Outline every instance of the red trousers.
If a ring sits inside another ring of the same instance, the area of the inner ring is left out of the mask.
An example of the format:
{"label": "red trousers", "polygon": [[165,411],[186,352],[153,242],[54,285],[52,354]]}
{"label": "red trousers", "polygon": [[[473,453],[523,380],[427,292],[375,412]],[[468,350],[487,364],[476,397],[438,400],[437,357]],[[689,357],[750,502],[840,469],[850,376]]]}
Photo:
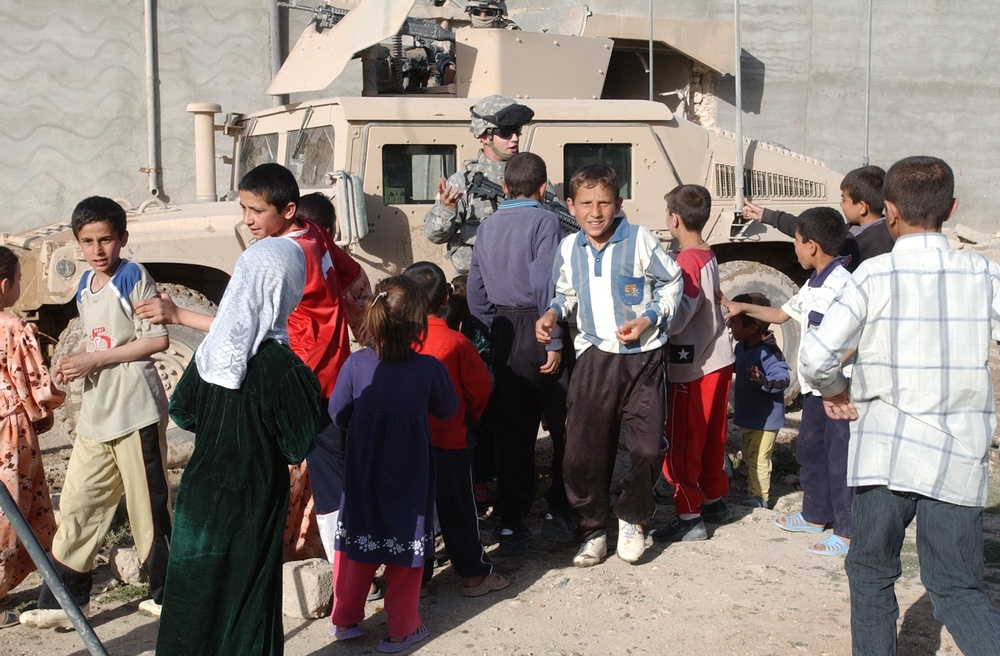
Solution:
{"label": "red trousers", "polygon": [[[364,619],[366,598],[371,584],[379,565],[352,560],[341,551],[336,551],[333,568],[334,599],[331,620],[336,627],[348,627],[356,625]],[[423,567],[414,568],[395,565],[386,565],[384,574],[386,585],[384,604],[389,635],[393,640],[402,640],[414,632],[422,622],[418,611],[419,597]]]}
{"label": "red trousers", "polygon": [[665,429],[668,445],[663,472],[668,481],[675,486],[674,500],[677,513],[701,514],[701,504],[707,500],[721,497],[729,492],[729,480],[724,468],[725,449],[727,430],[727,407],[734,366],[730,365],[693,381],[685,383],[670,383],[668,391],[668,413]]}

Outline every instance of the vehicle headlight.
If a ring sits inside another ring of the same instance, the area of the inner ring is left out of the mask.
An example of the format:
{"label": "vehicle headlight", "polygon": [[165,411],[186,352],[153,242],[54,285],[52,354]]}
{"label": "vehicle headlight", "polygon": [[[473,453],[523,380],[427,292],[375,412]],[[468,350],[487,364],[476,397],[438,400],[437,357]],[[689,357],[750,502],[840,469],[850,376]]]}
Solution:
{"label": "vehicle headlight", "polygon": [[57,275],[65,279],[69,279],[72,278],[76,270],[76,265],[70,258],[61,258],[56,263],[54,269]]}

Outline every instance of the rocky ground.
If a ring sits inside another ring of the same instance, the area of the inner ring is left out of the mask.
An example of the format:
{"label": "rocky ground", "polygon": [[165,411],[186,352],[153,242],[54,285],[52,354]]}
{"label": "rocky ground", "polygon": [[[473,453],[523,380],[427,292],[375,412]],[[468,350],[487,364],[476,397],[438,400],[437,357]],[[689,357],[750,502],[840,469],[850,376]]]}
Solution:
{"label": "rocky ground", "polygon": [[[433,635],[412,653],[454,655],[588,656],[592,654],[736,654],[753,656],[807,654],[836,656],[850,654],[849,596],[842,558],[817,557],[805,551],[811,536],[783,532],[772,525],[776,516],[799,509],[801,494],[794,485],[792,447],[799,416],[793,413],[780,437],[772,499],[777,501],[774,510],[751,510],[738,504],[745,496],[743,475],[737,470],[729,500],[737,514],[735,522],[710,529],[710,541],[651,547],[637,565],[628,565],[613,555],[596,568],[578,569],[570,564],[576,547],[537,540],[525,556],[495,559],[498,569],[511,578],[510,588],[474,600],[460,596],[461,581],[446,565],[435,573],[432,594],[421,602],[421,612]],[[91,621],[110,655],[151,654],[155,646],[157,621],[138,614],[136,592],[116,587],[107,564],[98,567]],[[912,527],[904,551],[904,575],[897,585],[900,608],[900,655],[959,654],[951,636],[933,618],[928,597],[919,580]],[[376,641],[386,633],[382,601],[368,603],[367,636],[345,644],[332,643],[327,620],[284,619],[288,656],[331,654],[373,654]],[[17,627],[0,631],[0,654],[7,656],[88,654],[80,638],[74,631],[58,632]],[[996,476],[986,520],[987,581],[993,601],[1000,607],[1000,476]],[[46,464],[53,490],[59,490],[69,451],[67,437],[53,433],[43,438]],[[12,603],[26,608],[36,596],[41,577],[35,574],[12,593]],[[650,527],[663,526],[674,513],[671,504],[663,500]],[[540,487],[545,485],[546,440],[540,440]],[[484,521],[483,541],[495,542],[495,527]],[[738,444],[735,434],[730,436],[730,452],[735,456]],[[541,523],[536,512],[534,529]]]}

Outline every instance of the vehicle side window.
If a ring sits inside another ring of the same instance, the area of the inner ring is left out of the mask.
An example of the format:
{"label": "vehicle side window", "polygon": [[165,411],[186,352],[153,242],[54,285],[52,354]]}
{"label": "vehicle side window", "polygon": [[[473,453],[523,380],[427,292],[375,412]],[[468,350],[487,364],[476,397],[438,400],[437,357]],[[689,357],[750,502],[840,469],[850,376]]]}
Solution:
{"label": "vehicle side window", "polygon": [[617,144],[583,143],[581,144],[566,144],[563,149],[563,183],[567,188],[573,173],[582,166],[592,164],[604,164],[614,169],[618,176],[621,186],[621,197],[626,200],[631,198],[632,173],[631,168],[631,144]]}
{"label": "vehicle side window", "polygon": [[276,161],[278,146],[278,134],[273,132],[268,134],[257,134],[248,136],[242,139],[240,148],[239,163],[237,175],[237,180],[241,179],[243,175],[259,165]]}
{"label": "vehicle side window", "polygon": [[386,145],[382,148],[383,194],[383,204],[388,205],[411,204],[432,204],[435,200],[439,178],[447,178],[456,171],[456,147],[448,145]]}
{"label": "vehicle side window", "polygon": [[317,188],[326,186],[325,175],[334,170],[334,130],[332,126],[323,126],[301,130],[295,130],[288,133],[287,153],[285,166],[293,172],[300,188]]}

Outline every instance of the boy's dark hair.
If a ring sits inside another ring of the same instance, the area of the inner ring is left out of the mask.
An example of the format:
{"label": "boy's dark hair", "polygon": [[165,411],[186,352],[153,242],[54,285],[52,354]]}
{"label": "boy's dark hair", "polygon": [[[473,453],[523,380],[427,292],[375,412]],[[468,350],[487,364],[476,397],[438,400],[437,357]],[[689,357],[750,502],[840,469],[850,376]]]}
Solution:
{"label": "boy's dark hair", "polygon": [[453,289],[452,295],[461,297],[464,299],[467,295],[467,288],[468,274],[459,274],[450,281]]}
{"label": "boy's dark hair", "polygon": [[444,304],[449,292],[449,285],[443,271],[438,265],[425,261],[420,261],[409,266],[403,271],[402,275],[416,281],[425,293],[427,300],[427,314],[437,314]]}
{"label": "boy's dark hair", "polygon": [[800,220],[796,227],[796,232],[800,235],[803,242],[813,241],[818,244],[823,253],[832,257],[838,254],[845,240],[847,233],[847,226],[841,214],[835,209],[828,207],[809,208],[800,215]]}
{"label": "boy's dark hair", "polygon": [[598,186],[604,186],[611,190],[615,199],[620,198],[620,182],[615,170],[605,164],[590,164],[579,168],[572,175],[568,185],[567,198],[574,199],[580,188],[590,188]]}
{"label": "boy's dark hair", "polygon": [[[733,302],[757,305],[767,307],[772,307],[769,299],[762,294],[755,292],[740,294],[731,299]],[[738,320],[742,326],[747,327],[755,324],[758,328],[759,332],[762,336],[768,333],[770,323],[762,320],[755,319],[743,313],[733,316],[731,320]]]}
{"label": "boy's dark hair", "polygon": [[700,232],[707,222],[711,211],[711,196],[708,190],[700,185],[686,184],[674,188],[666,196],[668,212],[678,214],[687,230]]}
{"label": "boy's dark hair", "polygon": [[13,281],[17,273],[19,265],[19,260],[16,254],[9,248],[5,246],[0,246],[0,281],[7,279]]}
{"label": "boy's dark hair", "polygon": [[380,361],[390,363],[403,362],[409,358],[414,344],[421,344],[427,328],[426,307],[426,295],[417,282],[407,276],[394,276],[383,279],[376,285],[372,302],[366,312],[361,329],[361,342],[375,351]]}
{"label": "boy's dark hair", "polygon": [[450,297],[448,301],[438,312],[438,316],[445,321],[446,325],[451,329],[455,331],[460,331],[464,315],[459,302],[454,297]]}
{"label": "boy's dark hair", "polygon": [[886,173],[881,167],[872,165],[861,167],[848,172],[841,182],[840,189],[848,195],[854,203],[865,202],[871,212],[880,215],[884,212],[884,202],[883,187]]}
{"label": "boy's dark hair", "polygon": [[322,226],[328,232],[333,233],[335,218],[335,212],[334,207],[330,199],[320,192],[314,192],[300,197],[297,203],[296,211],[298,216],[314,221]]}
{"label": "boy's dark hair", "polygon": [[268,203],[274,206],[280,211],[287,207],[289,203],[298,203],[300,199],[299,188],[294,176],[290,170],[285,167],[275,163],[265,163],[256,167],[244,175],[238,186],[238,190],[245,191],[261,196]]}
{"label": "boy's dark hair", "polygon": [[71,218],[71,227],[74,237],[78,237],[79,230],[84,226],[92,223],[103,222],[109,223],[119,237],[123,237],[127,230],[127,220],[126,213],[123,207],[115,201],[109,198],[97,196],[91,196],[79,202],[73,211]]}
{"label": "boy's dark hair", "polygon": [[893,203],[902,221],[911,226],[932,230],[939,230],[948,217],[954,201],[954,174],[949,165],[941,159],[928,156],[916,156],[902,159],[891,166],[886,175],[884,187],[885,200]]}
{"label": "boy's dark hair", "polygon": [[538,155],[528,152],[519,152],[510,158],[505,166],[504,180],[509,198],[526,198],[537,192],[541,185],[547,183],[547,174],[545,162]]}

